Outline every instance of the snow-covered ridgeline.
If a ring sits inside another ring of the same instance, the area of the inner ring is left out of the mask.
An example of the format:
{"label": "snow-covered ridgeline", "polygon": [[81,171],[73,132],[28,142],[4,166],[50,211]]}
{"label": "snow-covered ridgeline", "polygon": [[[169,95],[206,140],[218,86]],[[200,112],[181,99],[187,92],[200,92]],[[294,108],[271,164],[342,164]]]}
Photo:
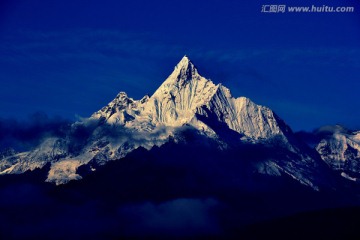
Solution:
{"label": "snow-covered ridgeline", "polygon": [[[124,92],[120,92],[108,105],[96,112],[89,118],[73,124],[71,128],[75,133],[78,128],[84,128],[91,133],[80,146],[73,147],[71,137],[46,139],[40,146],[32,151],[13,155],[0,160],[0,174],[20,173],[42,167],[50,162],[51,166],[47,181],[62,184],[81,178],[77,171],[80,166],[89,165],[94,172],[98,166],[104,164],[108,161],[120,159],[139,147],[150,149],[155,145],[160,146],[168,141],[170,136],[176,136],[176,132],[185,125],[191,126],[202,134],[217,140],[222,129],[212,129],[212,121],[218,122],[239,134],[239,140],[253,143],[265,142],[275,137],[282,140],[289,149],[300,156],[296,161],[290,158],[288,162],[271,161],[259,168],[269,169],[276,175],[286,174],[306,185],[317,188],[312,182],[314,171],[306,165],[314,166],[314,160],[305,155],[303,156],[294,149],[288,141],[289,128],[279,122],[279,118],[268,108],[256,104],[246,97],[233,98],[229,89],[220,84],[215,85],[212,81],[201,76],[192,62],[185,55],[177,65],[174,70],[155,92],[151,97],[145,96],[139,100],[135,100],[129,97]],[[259,172],[268,172],[259,170]]]}

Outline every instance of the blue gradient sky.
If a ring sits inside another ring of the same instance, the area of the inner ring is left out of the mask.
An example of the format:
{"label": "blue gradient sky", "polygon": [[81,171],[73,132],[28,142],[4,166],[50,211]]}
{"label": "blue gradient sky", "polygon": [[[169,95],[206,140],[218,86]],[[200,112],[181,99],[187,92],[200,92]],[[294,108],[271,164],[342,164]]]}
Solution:
{"label": "blue gradient sky", "polygon": [[[246,96],[259,104],[269,106],[295,130],[310,130],[323,125],[340,123],[352,128],[360,128],[359,100],[360,82],[360,0],[305,0],[279,1],[275,0],[231,1],[210,0],[206,1],[175,0],[91,1],[70,0],[54,1],[38,0],[30,1],[4,1],[0,2],[0,118],[23,118],[37,111],[72,119],[77,116],[86,117],[112,100],[119,91],[125,91],[136,100],[146,94],[152,94],[171,72],[183,55],[187,54],[197,66],[201,74],[217,83],[222,83],[231,89],[234,96]],[[260,12],[262,5],[278,3],[295,6],[327,5],[332,6],[355,6],[355,13],[293,13],[265,14]]]}

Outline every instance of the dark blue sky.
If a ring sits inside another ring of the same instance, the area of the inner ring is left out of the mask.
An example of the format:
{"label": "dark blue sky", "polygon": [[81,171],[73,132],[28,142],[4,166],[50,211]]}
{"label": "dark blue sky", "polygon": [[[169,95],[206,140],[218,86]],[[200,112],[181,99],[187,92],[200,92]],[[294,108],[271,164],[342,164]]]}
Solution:
{"label": "dark blue sky", "polygon": [[[0,118],[26,118],[29,114],[39,111],[72,119],[77,116],[86,117],[112,100],[119,91],[126,91],[128,95],[137,99],[146,94],[152,94],[171,72],[183,55],[188,55],[197,66],[201,74],[217,83],[222,83],[231,89],[234,96],[246,96],[259,104],[269,106],[295,130],[309,130],[323,125],[340,123],[352,128],[360,128],[360,102],[358,93],[360,89],[360,1],[356,0],[283,0],[230,1],[210,0],[205,1],[175,0],[92,1],[68,0],[56,1],[38,0],[28,1],[4,1],[0,2]],[[262,5],[279,3],[294,6],[354,6],[355,13],[289,13],[267,14],[260,12]]]}

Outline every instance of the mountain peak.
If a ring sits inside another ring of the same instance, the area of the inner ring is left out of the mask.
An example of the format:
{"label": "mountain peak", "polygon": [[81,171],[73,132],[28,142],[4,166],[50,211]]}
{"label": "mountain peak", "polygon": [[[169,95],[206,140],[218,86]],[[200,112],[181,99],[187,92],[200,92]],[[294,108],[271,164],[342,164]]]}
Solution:
{"label": "mountain peak", "polygon": [[197,82],[202,80],[205,81],[209,81],[200,76],[195,66],[186,55],[178,62],[173,71],[169,76],[154,93],[152,97],[158,97],[162,98],[161,96],[169,94],[171,92],[178,91],[184,88],[188,85],[197,85]]}
{"label": "mountain peak", "polygon": [[180,67],[180,68],[184,66],[185,67],[189,66],[189,64],[192,64],[191,60],[189,59],[187,55],[184,55],[183,57],[177,65],[176,67]]}
{"label": "mountain peak", "polygon": [[[113,101],[91,116],[90,120],[98,120],[95,125],[90,127],[87,120],[73,124],[68,136],[61,138],[52,137],[43,142],[41,146],[32,151],[18,154],[0,159],[0,174],[19,173],[41,167],[48,163],[52,164],[48,176],[47,181],[61,184],[81,178],[77,170],[81,166],[86,165],[90,167],[103,165],[105,162],[120,159],[136,149],[142,147],[149,150],[154,146],[161,146],[173,138],[177,141],[182,139],[181,132],[185,129],[189,129],[200,135],[219,143],[219,149],[223,149],[227,144],[237,146],[243,142],[250,143],[271,144],[280,142],[290,151],[296,154],[297,147],[291,145],[287,138],[291,133],[285,125],[270,109],[256,104],[244,97],[233,98],[229,89],[220,84],[216,85],[209,79],[202,77],[186,55],[184,56],[176,66],[173,72],[161,85],[151,97],[147,95],[140,100],[135,100],[127,96],[126,92],[120,92]],[[276,174],[288,174],[302,183],[316,189],[317,186],[313,184],[312,174],[308,179],[308,168],[303,166],[303,160],[299,161],[281,161],[276,160],[265,164],[259,171],[266,173],[270,171]],[[81,136],[80,141],[72,136],[78,136],[78,129],[86,132],[85,138]],[[307,159],[299,154],[299,159],[304,159],[314,165],[310,157]],[[295,166],[300,166],[299,170]]]}
{"label": "mountain peak", "polygon": [[174,71],[173,72],[170,76],[172,78],[176,81],[181,81],[181,80],[185,81],[191,79],[195,76],[197,76],[199,75],[197,70],[195,66],[187,56],[185,55],[175,67]]}

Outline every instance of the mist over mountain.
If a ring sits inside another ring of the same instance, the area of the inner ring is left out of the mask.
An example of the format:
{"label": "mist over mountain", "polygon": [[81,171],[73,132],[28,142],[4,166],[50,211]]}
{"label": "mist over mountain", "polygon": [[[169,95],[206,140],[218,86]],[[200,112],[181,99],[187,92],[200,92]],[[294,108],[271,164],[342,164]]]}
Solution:
{"label": "mist over mountain", "polygon": [[26,119],[22,120],[10,119],[0,119],[0,152],[10,148],[18,152],[23,151],[27,151],[39,145],[44,138],[53,136],[56,137],[62,137],[65,135],[71,124],[71,121],[60,117],[54,116],[50,117],[42,112],[38,112],[31,115]]}
{"label": "mist over mountain", "polygon": [[[169,76],[153,94],[136,100],[121,92],[107,105],[90,116],[73,123],[59,118],[51,118],[41,114],[28,123],[6,120],[0,122],[1,137],[0,174],[1,232],[5,238],[22,238],[27,237],[60,239],[67,238],[103,238],[107,239],[130,238],[217,238],[246,236],[252,238],[249,230],[269,226],[294,214],[315,211],[314,215],[322,219],[322,212],[329,208],[341,209],[336,214],[349,217],[344,222],[350,221],[354,216],[348,212],[343,215],[342,208],[359,206],[359,188],[357,178],[360,174],[360,143],[359,132],[348,130],[340,126],[325,126],[311,133],[302,132],[296,133],[275,113],[267,107],[258,105],[245,97],[234,97],[228,88],[203,77],[188,57],[184,56]],[[292,233],[284,229],[279,237],[284,238]],[[294,223],[308,217],[295,217]],[[269,231],[269,236],[274,236],[278,231]],[[346,236],[340,230],[336,236]],[[326,222],[330,227],[337,224]],[[320,222],[319,231],[323,228]]]}

